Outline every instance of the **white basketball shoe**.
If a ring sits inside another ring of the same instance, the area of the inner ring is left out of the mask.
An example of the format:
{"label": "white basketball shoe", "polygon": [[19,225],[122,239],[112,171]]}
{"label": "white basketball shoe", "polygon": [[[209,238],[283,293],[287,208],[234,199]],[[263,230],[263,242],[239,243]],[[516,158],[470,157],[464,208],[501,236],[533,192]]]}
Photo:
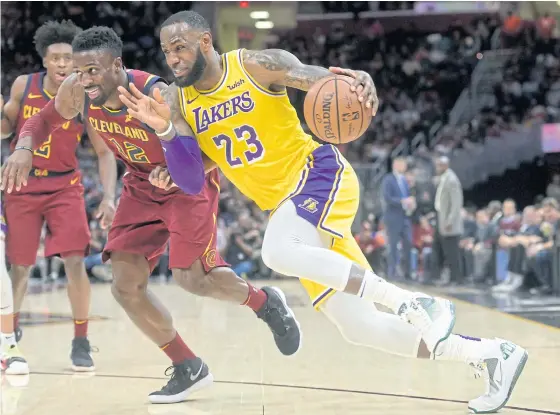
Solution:
{"label": "white basketball shoe", "polygon": [[414,293],[414,298],[409,302],[402,304],[397,314],[417,328],[422,333],[422,338],[430,352],[434,352],[438,345],[449,337],[455,325],[455,309],[454,305],[451,301],[441,298],[432,297],[422,293]]}
{"label": "white basketball shoe", "polygon": [[486,393],[478,398],[469,401],[468,407],[471,412],[476,414],[493,413],[504,407],[509,399],[518,379],[521,374],[528,359],[528,354],[526,350],[519,346],[511,342],[497,338],[492,341],[488,341],[488,353],[480,361],[470,363],[479,376],[484,377],[486,382]]}

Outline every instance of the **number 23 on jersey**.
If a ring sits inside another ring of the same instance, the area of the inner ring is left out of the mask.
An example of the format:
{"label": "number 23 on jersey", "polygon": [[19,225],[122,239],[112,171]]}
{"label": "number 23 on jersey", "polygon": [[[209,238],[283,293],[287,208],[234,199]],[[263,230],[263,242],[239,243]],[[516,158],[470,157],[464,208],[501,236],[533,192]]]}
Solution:
{"label": "number 23 on jersey", "polygon": [[[223,134],[219,134],[212,139],[218,149],[224,149],[227,162],[233,168],[237,168],[246,165],[250,165],[262,159],[265,154],[265,150],[254,128],[248,125],[243,125],[234,129],[233,130],[233,134],[229,135]],[[243,141],[248,149],[239,156],[235,156],[236,153],[235,148]]]}

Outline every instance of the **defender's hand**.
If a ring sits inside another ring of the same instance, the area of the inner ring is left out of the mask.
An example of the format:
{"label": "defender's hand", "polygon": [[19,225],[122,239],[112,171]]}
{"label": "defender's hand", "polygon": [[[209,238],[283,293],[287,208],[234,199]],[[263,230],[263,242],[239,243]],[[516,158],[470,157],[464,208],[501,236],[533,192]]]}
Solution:
{"label": "defender's hand", "polygon": [[114,218],[115,214],[115,206],[112,200],[103,199],[99,206],[97,211],[96,218],[100,220],[100,225],[102,229],[106,229],[110,227]]}
{"label": "defender's hand", "polygon": [[26,149],[19,149],[14,151],[12,155],[8,158],[2,167],[0,179],[0,190],[11,193],[15,186],[15,191],[20,191],[23,186],[27,186],[27,182],[32,166],[33,153]]}
{"label": "defender's hand", "polygon": [[168,190],[176,186],[171,177],[167,168],[162,167],[158,166],[153,170],[152,170],[149,176],[149,180],[152,185],[161,189]]}
{"label": "defender's hand", "polygon": [[130,92],[121,86],[118,87],[120,100],[128,107],[127,111],[132,116],[143,122],[156,131],[156,133],[162,133],[166,131],[171,121],[171,110],[169,106],[166,102],[158,88],[154,88],[154,98],[149,97],[136,88],[135,84],[129,83]]}
{"label": "defender's hand", "polygon": [[329,71],[341,75],[345,75],[354,78],[354,81],[351,87],[351,90],[357,93],[360,102],[365,102],[366,108],[372,108],[372,115],[375,116],[377,112],[379,105],[376,89],[372,77],[367,73],[363,71],[358,71],[336,67],[329,67]]}

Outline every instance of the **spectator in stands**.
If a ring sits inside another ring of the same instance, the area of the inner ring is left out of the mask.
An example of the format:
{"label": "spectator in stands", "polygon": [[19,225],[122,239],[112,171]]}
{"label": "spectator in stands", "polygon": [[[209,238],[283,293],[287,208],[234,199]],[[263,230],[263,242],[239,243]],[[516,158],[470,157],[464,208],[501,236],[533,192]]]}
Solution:
{"label": "spectator in stands", "polygon": [[[493,287],[493,292],[512,292],[520,289],[525,281],[525,277],[528,272],[527,261],[527,256],[534,256],[538,252],[537,247],[543,240],[543,234],[540,226],[541,218],[534,206],[529,206],[524,209],[522,225],[517,228],[514,226],[509,226],[503,230],[498,242],[500,248],[509,250],[508,274],[506,279],[501,283]],[[504,203],[504,208],[506,207],[506,203]],[[507,223],[511,225],[512,221]],[[509,217],[514,216],[510,214]]]}
{"label": "spectator in stands", "polygon": [[459,245],[461,253],[461,266],[462,274],[464,278],[472,279],[474,272],[474,259],[473,250],[476,239],[477,231],[477,224],[475,220],[474,215],[471,210],[463,209],[462,212],[464,227],[463,233],[459,242]]}
{"label": "spectator in stands", "polygon": [[362,223],[360,232],[354,236],[361,249],[372,268],[378,273],[383,269],[383,260],[385,252],[385,241],[382,232],[375,232],[372,228],[372,224],[368,221],[361,222]]}
{"label": "spectator in stands", "polygon": [[99,227],[99,223],[91,220],[90,225],[91,236],[90,241],[90,253],[84,260],[85,267],[87,272],[94,277],[102,281],[108,282],[112,280],[112,276],[110,268],[107,265],[103,264],[102,258],[102,254],[107,238],[107,232]]}
{"label": "spectator in stands", "polygon": [[387,278],[392,279],[402,276],[397,276],[397,270],[399,263],[399,244],[401,244],[401,249],[400,258],[403,264],[403,278],[410,278],[411,274],[410,262],[412,243],[412,225],[410,217],[416,208],[415,199],[411,196],[410,189],[404,175],[407,168],[407,164],[405,158],[395,158],[393,162],[393,172],[385,176],[382,183],[383,211],[383,221],[388,241],[389,250],[388,255],[388,265]]}
{"label": "spectator in stands", "polygon": [[543,201],[543,211],[544,221],[540,227],[540,240],[536,243],[528,247],[527,254],[527,266],[529,271],[533,273],[537,280],[538,286],[531,289],[531,293],[539,295],[551,293],[552,269],[552,250],[555,243],[556,235],[560,221],[560,215],[559,204],[557,200],[552,198],[548,198]]}
{"label": "spectator in stands", "polygon": [[431,225],[427,216],[420,216],[418,225],[414,226],[413,245],[414,255],[421,258],[421,263],[416,267],[416,271],[419,282],[423,282],[427,279],[425,276],[430,275],[430,271],[432,248],[434,233],[434,227]]}
{"label": "spectator in stands", "polygon": [[231,234],[229,246],[226,257],[228,262],[232,265],[233,271],[238,275],[246,277],[251,276],[257,269],[257,262],[260,256],[260,248],[262,244],[262,233],[258,228],[258,224],[253,221],[248,210],[245,210],[239,214],[238,221],[232,224]]}
{"label": "spectator in stands", "polygon": [[487,278],[490,266],[490,263],[493,258],[493,252],[492,245],[494,232],[490,223],[490,216],[487,209],[482,209],[477,211],[476,216],[476,234],[474,244],[471,249],[473,257],[473,274],[472,281],[476,283],[478,282],[482,282]]}

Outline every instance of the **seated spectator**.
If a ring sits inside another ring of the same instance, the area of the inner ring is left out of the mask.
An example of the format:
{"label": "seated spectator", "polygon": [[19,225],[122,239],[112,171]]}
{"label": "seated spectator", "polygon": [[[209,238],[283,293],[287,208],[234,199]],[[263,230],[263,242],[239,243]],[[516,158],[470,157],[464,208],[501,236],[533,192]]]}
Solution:
{"label": "seated spectator", "polygon": [[92,221],[90,224],[91,239],[90,237],[90,254],[84,258],[84,264],[87,272],[97,279],[106,282],[110,282],[112,279],[112,274],[110,269],[107,265],[103,263],[102,257],[102,253],[107,240],[106,231],[100,228],[98,222]]}
{"label": "seated spectator", "polygon": [[474,258],[472,250],[473,250],[476,238],[477,230],[477,225],[473,213],[467,209],[463,209],[462,212],[464,228],[463,233],[459,242],[459,245],[461,253],[461,267],[463,278],[472,279],[474,272]]}
{"label": "seated spectator", "polygon": [[560,221],[559,203],[553,198],[548,198],[543,201],[543,206],[544,220],[539,228],[541,237],[539,241],[529,246],[527,250],[527,269],[536,277],[538,286],[529,290],[533,294],[550,294],[552,291],[551,287],[552,271],[552,251],[556,234]]}
{"label": "seated spectator", "polygon": [[499,241],[500,248],[509,249],[508,275],[506,279],[501,283],[492,288],[494,292],[512,292],[521,288],[523,284],[528,271],[527,264],[527,260],[528,254],[535,256],[538,251],[543,249],[542,244],[544,240],[544,236],[541,230],[541,218],[534,206],[529,206],[524,209],[522,225],[519,232],[515,233],[511,229],[509,234],[501,234]]}
{"label": "seated spectator", "polygon": [[494,230],[490,222],[490,216],[488,210],[482,209],[476,212],[476,231],[474,244],[470,250],[471,250],[473,257],[473,271],[472,282],[483,282],[487,278],[493,251],[492,247]]}
{"label": "seated spectator", "polygon": [[258,261],[260,257],[260,248],[262,244],[262,233],[258,228],[258,224],[252,219],[248,211],[244,210],[239,215],[237,222],[232,223],[231,228],[231,234],[229,246],[227,252],[226,261],[231,264],[233,270],[236,274],[245,278],[253,275],[258,269]]}
{"label": "seated spectator", "polygon": [[425,281],[424,275],[428,276],[430,271],[429,267],[431,262],[432,247],[435,231],[427,216],[420,216],[418,224],[413,226],[413,251],[415,256],[420,256],[421,262],[415,269],[417,276],[421,274],[420,281]]}
{"label": "seated spectator", "polygon": [[375,232],[372,228],[370,221],[364,221],[359,233],[355,235],[355,238],[371,267],[377,272],[383,268],[383,259],[385,251],[385,241],[382,232]]}

